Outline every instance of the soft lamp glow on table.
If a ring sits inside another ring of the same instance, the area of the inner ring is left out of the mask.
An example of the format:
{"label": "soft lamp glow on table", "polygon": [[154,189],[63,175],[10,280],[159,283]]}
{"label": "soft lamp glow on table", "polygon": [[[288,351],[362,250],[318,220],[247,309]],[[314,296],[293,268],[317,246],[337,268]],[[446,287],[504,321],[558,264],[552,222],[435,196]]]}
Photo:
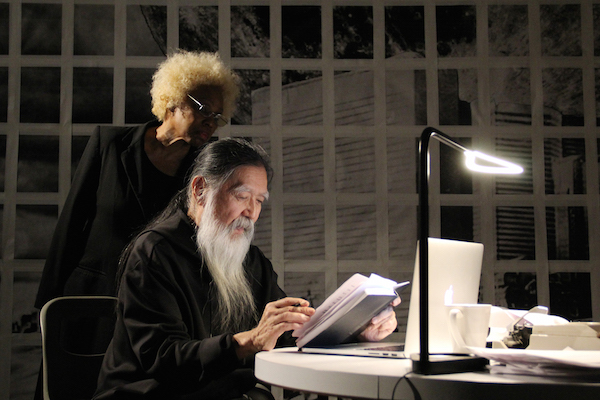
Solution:
{"label": "soft lamp glow on table", "polygon": [[476,357],[452,355],[440,355],[440,357],[431,358],[429,352],[429,313],[428,254],[429,222],[429,188],[430,166],[429,141],[433,138],[458,151],[463,152],[466,158],[466,165],[468,169],[477,172],[497,174],[519,174],[523,172],[523,168],[507,161],[475,151],[469,150],[444,133],[434,128],[428,127],[423,130],[419,146],[419,209],[418,213],[419,265],[419,312],[420,334],[420,352],[417,358],[413,358],[413,371],[422,374],[436,374],[471,371],[483,368],[487,361]]}

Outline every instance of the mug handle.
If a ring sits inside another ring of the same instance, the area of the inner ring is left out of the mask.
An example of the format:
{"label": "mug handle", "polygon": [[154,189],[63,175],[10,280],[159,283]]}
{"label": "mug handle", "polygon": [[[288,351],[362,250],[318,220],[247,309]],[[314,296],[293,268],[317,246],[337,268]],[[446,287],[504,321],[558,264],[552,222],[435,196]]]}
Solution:
{"label": "mug handle", "polygon": [[463,313],[458,309],[455,308],[450,311],[449,315],[450,329],[451,334],[454,340],[459,347],[463,349],[467,349],[467,346],[461,334],[458,329],[457,325],[457,321],[458,315]]}

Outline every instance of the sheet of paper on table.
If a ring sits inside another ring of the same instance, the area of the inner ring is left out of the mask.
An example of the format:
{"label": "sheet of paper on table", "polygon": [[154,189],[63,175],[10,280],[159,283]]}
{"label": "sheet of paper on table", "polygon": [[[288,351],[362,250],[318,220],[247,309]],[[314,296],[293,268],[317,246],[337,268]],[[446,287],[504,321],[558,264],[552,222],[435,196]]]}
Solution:
{"label": "sheet of paper on table", "polygon": [[563,376],[581,376],[581,374],[596,375],[600,376],[600,351],[570,350],[571,349],[557,350],[541,350],[477,348],[471,347],[470,351],[476,355],[504,365],[496,366],[492,362],[492,372],[511,373],[526,373],[538,375]]}

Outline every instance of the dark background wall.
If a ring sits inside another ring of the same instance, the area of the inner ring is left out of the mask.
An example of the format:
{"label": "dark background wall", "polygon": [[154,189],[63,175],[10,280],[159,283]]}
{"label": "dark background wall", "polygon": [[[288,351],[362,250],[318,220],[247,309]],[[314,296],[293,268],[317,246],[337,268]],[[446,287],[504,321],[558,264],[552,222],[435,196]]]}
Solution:
{"label": "dark background wall", "polygon": [[[482,1],[478,2],[414,1],[407,7],[396,1],[348,2],[244,2],[243,7],[228,1],[128,4],[118,1],[84,2],[29,2],[0,0],[0,399],[31,399],[40,360],[39,328],[33,302],[51,236],[86,140],[96,124],[137,124],[151,119],[149,88],[154,67],[176,48],[215,51],[243,77],[242,97],[232,125],[219,130],[219,136],[244,136],[260,142],[270,153],[276,168],[271,200],[261,216],[255,241],[272,260],[287,293],[309,298],[316,306],[353,272],[375,272],[396,280],[411,279],[416,241],[416,140],[425,125],[437,126],[469,146],[510,159],[525,166],[525,174],[517,178],[472,176],[462,170],[460,155],[446,149],[432,148],[432,235],[481,242],[485,245],[480,301],[520,309],[539,304],[550,306],[551,312],[572,319],[600,319],[600,252],[599,248],[598,99],[600,52],[600,5],[587,2]],[[410,293],[398,310],[402,341]]]}

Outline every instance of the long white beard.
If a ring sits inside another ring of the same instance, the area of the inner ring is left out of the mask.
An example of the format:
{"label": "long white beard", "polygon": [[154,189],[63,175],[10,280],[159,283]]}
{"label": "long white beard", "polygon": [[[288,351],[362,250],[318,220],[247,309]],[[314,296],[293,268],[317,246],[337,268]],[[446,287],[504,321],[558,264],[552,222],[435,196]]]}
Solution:
{"label": "long white beard", "polygon": [[[227,227],[215,218],[214,196],[208,195],[206,206],[196,232],[197,245],[202,255],[206,266],[212,277],[217,289],[217,317],[213,318],[222,332],[230,331],[235,333],[252,328],[257,322],[256,307],[250,286],[243,267],[243,263],[254,235],[254,224],[252,220],[241,216]],[[245,229],[243,234],[233,236],[233,231],[241,226]]]}

